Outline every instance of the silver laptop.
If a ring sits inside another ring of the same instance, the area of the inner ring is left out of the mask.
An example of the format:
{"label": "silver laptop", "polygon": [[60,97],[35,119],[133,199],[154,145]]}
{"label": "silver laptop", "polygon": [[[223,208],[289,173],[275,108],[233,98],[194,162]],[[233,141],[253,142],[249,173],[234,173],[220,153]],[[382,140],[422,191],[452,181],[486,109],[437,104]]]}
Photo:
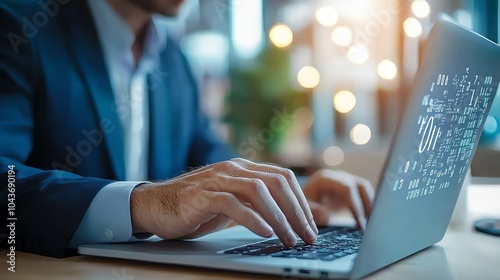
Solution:
{"label": "silver laptop", "polygon": [[143,261],[278,275],[289,277],[314,278],[361,278],[408,256],[429,247],[442,239],[447,228],[465,176],[478,143],[487,116],[500,82],[500,46],[442,16],[436,23],[429,34],[405,114],[400,124],[380,182],[374,206],[365,231],[348,228],[332,227],[321,230],[316,243],[310,246],[299,242],[295,248],[284,248],[276,238],[264,239],[239,226],[226,229],[195,240],[183,241],[167,241],[153,238],[147,241],[134,243],[87,245],[79,247],[79,254],[138,260]]}

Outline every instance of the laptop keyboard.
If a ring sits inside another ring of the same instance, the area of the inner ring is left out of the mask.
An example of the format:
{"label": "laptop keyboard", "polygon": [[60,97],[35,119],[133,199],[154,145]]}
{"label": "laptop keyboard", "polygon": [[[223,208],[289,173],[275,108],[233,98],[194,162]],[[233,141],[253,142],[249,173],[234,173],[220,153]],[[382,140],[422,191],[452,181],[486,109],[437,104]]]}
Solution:
{"label": "laptop keyboard", "polygon": [[363,231],[349,228],[337,227],[328,227],[320,231],[316,241],[311,245],[307,244],[300,240],[297,243],[294,247],[284,247],[278,239],[268,240],[257,243],[250,244],[224,251],[225,254],[232,254],[256,256],[268,256],[280,258],[293,258],[302,259],[332,261],[336,259],[357,253],[362,240]]}

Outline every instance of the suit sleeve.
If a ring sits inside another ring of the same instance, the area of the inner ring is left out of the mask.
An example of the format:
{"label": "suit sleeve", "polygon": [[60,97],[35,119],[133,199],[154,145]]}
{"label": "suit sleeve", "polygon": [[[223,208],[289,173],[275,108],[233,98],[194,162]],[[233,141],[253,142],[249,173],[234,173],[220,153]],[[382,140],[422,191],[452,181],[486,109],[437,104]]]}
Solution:
{"label": "suit sleeve", "polygon": [[8,228],[4,226],[0,227],[0,244],[5,247],[15,246],[16,250],[56,257],[65,257],[68,253],[67,246],[94,197],[101,189],[113,181],[95,178],[85,178],[68,172],[51,170],[42,170],[26,165],[33,146],[33,134],[34,120],[33,111],[37,98],[37,89],[42,83],[41,72],[36,53],[36,39],[23,37],[19,15],[0,3],[0,171],[0,220],[6,221],[9,217],[14,225]]}

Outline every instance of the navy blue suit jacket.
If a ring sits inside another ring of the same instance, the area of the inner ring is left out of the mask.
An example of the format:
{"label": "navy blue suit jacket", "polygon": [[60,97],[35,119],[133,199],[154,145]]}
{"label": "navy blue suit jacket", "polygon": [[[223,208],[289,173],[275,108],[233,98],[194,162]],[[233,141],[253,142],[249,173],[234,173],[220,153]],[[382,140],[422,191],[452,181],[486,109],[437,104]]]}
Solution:
{"label": "navy blue suit jacket", "polygon": [[[15,232],[15,249],[63,258],[67,253],[66,247],[93,198],[104,186],[116,180],[124,180],[123,132],[118,114],[127,113],[120,104],[116,104],[92,17],[85,1],[77,0],[57,0],[51,9],[44,9],[34,0],[6,0],[0,4],[0,220],[6,222],[8,202],[7,198],[8,166],[15,165],[15,214],[17,218]],[[149,179],[170,179],[190,167],[194,167],[230,158],[235,155],[209,131],[206,120],[200,112],[196,85],[187,63],[176,44],[169,39],[155,73],[149,77],[150,103]],[[11,246],[5,238],[11,233],[2,225],[0,233],[4,238],[1,245]],[[47,16],[45,23],[41,12]]]}

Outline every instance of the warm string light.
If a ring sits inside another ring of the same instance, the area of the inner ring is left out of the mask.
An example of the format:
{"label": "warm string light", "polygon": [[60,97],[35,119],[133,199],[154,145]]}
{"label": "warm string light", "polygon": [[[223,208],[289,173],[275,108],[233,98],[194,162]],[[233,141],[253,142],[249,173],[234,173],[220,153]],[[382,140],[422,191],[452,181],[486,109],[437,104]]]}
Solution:
{"label": "warm string light", "polygon": [[[353,38],[353,33],[348,27],[342,26],[338,26],[332,30],[331,37],[331,41],[337,45],[343,47],[348,47],[347,52],[347,57],[349,61],[355,64],[363,64],[369,59],[370,54],[367,48],[361,45],[351,45]],[[293,33],[289,27],[283,24],[277,24],[269,31],[269,38],[274,45],[281,48],[289,46],[293,41]],[[301,68],[297,75],[298,84],[304,88],[312,89],[318,86],[321,80],[319,71],[312,66],[306,66]],[[333,104],[335,109],[340,113],[347,113],[353,110],[356,105],[356,97],[351,91],[343,90],[336,93],[333,98]],[[316,10],[315,17],[318,23],[326,27],[333,27],[338,21],[338,15],[335,9],[330,6],[324,6]],[[372,134],[370,127],[364,124],[356,124],[350,131],[350,139],[357,145],[365,145],[371,140]],[[331,146],[326,149],[323,154],[324,163],[330,166],[336,166],[342,163],[344,159],[344,154],[341,148],[335,146]],[[390,60],[382,60],[378,65],[377,72],[381,79],[392,80],[398,75],[398,69],[394,62]],[[422,27],[420,23],[416,18],[410,17],[404,21],[404,30],[406,35],[413,38],[422,35]],[[416,17],[420,18],[425,17],[429,14],[430,10],[426,1],[422,0],[415,0],[412,6],[412,10]],[[297,115],[309,116],[310,112],[306,112],[306,110],[298,110]],[[308,121],[303,124],[309,127],[313,122]]]}
{"label": "warm string light", "polygon": [[404,21],[403,26],[404,30],[406,35],[411,38],[415,38],[421,35],[422,33],[422,26],[419,21],[416,18],[410,17]]}
{"label": "warm string light", "polygon": [[317,69],[311,66],[304,66],[298,73],[297,78],[300,85],[305,88],[310,89],[314,88],[319,85],[320,81],[320,75]]}
{"label": "warm string light", "polygon": [[415,16],[419,18],[423,18],[427,17],[430,13],[430,7],[427,1],[423,0],[416,0],[412,2],[411,9]]}
{"label": "warm string light", "polygon": [[357,124],[351,129],[350,133],[350,137],[353,143],[357,145],[364,145],[368,143],[370,141],[371,137],[371,130],[367,125],[363,124]]}
{"label": "warm string light", "polygon": [[338,15],[336,11],[333,7],[329,6],[324,6],[322,7],[321,7],[316,11],[315,16],[316,20],[322,25],[326,27],[330,27],[336,24],[336,23],[338,19]]}
{"label": "warm string light", "polygon": [[383,79],[387,80],[391,80],[395,78],[397,74],[398,71],[396,66],[393,61],[387,60],[382,60],[378,65],[377,71],[379,76]]}
{"label": "warm string light", "polygon": [[293,41],[293,33],[291,29],[287,26],[283,24],[275,24],[271,29],[269,33],[269,37],[272,43],[276,46],[280,48],[283,48],[289,46]]}
{"label": "warm string light", "polygon": [[353,93],[349,91],[345,90],[340,91],[334,95],[333,102],[335,108],[338,112],[343,113],[347,113],[349,112],[355,107],[356,103],[356,99]]}

